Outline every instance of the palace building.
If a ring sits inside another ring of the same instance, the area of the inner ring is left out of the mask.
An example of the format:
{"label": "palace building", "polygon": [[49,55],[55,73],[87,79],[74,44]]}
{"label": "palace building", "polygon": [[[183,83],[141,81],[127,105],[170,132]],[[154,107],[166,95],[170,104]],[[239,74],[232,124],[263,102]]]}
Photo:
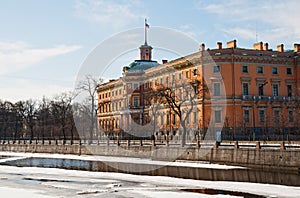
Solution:
{"label": "palace building", "polygon": [[[294,50],[284,50],[284,44],[278,45],[276,50],[268,49],[268,43],[255,43],[252,49],[238,48],[236,39],[227,43],[225,48],[219,41],[215,49],[206,49],[204,44],[200,45],[199,51],[172,61],[163,60],[161,65],[156,61],[152,60],[152,47],[145,42],[140,48],[140,60],[133,61],[128,67],[123,67],[123,75],[119,79],[111,80],[99,86],[97,91],[98,95],[98,123],[102,131],[109,136],[121,137],[130,136],[161,139],[167,136],[171,140],[179,140],[184,135],[187,140],[193,140],[196,136],[202,139],[213,138],[216,132],[221,131],[222,139],[233,140],[268,140],[299,139],[300,119],[300,103],[299,99],[300,89],[300,44],[294,44]],[[157,90],[169,91],[173,106],[166,102]]]}

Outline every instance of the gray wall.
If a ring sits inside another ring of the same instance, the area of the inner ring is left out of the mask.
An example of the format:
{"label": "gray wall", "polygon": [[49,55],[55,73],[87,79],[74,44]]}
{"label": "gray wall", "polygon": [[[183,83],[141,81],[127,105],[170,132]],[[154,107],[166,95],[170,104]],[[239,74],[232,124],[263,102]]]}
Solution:
{"label": "gray wall", "polygon": [[214,163],[245,166],[266,169],[278,169],[296,172],[300,171],[300,151],[294,150],[268,149],[253,149],[241,148],[237,149],[231,148],[192,148],[170,147],[135,146],[110,146],[88,145],[36,145],[34,144],[30,145],[4,144],[0,146],[0,151],[21,152],[44,153],[66,154],[85,155],[121,156],[145,158],[168,161],[181,160],[206,161]]}

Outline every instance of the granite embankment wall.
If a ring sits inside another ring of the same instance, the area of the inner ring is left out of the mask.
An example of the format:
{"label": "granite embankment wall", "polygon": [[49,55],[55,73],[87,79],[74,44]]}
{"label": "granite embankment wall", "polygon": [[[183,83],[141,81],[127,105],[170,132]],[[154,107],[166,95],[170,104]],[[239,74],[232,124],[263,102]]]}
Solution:
{"label": "granite embankment wall", "polygon": [[180,160],[205,161],[212,163],[216,163],[234,165],[240,165],[254,168],[283,170],[296,172],[300,172],[300,150],[270,149],[237,148],[195,148],[169,147],[147,146],[111,146],[89,145],[57,145],[21,144],[2,144],[0,147],[0,151],[19,152],[45,153],[85,155],[116,156],[144,158],[169,161]]}

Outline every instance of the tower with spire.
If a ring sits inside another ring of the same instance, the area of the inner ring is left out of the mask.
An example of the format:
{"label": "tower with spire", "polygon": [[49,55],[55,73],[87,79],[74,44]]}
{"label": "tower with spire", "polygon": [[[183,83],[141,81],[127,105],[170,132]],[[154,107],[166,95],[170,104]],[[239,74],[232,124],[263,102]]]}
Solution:
{"label": "tower with spire", "polygon": [[152,57],[152,50],[153,48],[149,45],[147,43],[147,30],[149,27],[149,25],[147,23],[147,19],[145,19],[145,39],[144,37],[145,41],[144,44],[140,46],[140,60],[151,61]]}
{"label": "tower with spire", "polygon": [[139,60],[135,60],[127,66],[124,66],[123,69],[123,75],[126,76],[130,75],[133,73],[137,73],[144,72],[144,70],[154,67],[158,66],[159,65],[157,62],[157,61],[152,60],[152,49],[153,49],[147,42],[147,30],[149,27],[148,23],[147,25],[147,21],[145,18],[145,39],[144,44],[139,47],[140,51],[140,58]]}

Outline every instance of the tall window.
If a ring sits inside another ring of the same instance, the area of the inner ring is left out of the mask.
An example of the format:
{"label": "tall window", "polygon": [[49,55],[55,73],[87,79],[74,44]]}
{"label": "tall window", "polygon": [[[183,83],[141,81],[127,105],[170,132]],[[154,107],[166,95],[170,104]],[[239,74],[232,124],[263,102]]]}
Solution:
{"label": "tall window", "polygon": [[170,125],[170,116],[171,115],[167,114],[167,125]]}
{"label": "tall window", "polygon": [[242,66],[242,73],[248,73],[248,66]]}
{"label": "tall window", "polygon": [[263,74],[263,67],[261,66],[257,66],[257,73],[259,74]]}
{"label": "tall window", "polygon": [[175,82],[176,80],[176,75],[174,74],[172,74],[172,81]]}
{"label": "tall window", "polygon": [[214,117],[215,123],[221,123],[221,111],[219,110],[215,111],[214,112]]}
{"label": "tall window", "polygon": [[216,96],[220,96],[221,94],[221,84],[219,83],[214,83],[213,86],[213,95]]}
{"label": "tall window", "polygon": [[213,73],[220,73],[221,68],[220,67],[218,64],[217,66],[213,66]]}
{"label": "tall window", "polygon": [[259,96],[263,96],[264,94],[264,84],[263,83],[259,83],[258,86],[258,92]]}
{"label": "tall window", "polygon": [[164,117],[165,116],[161,115],[161,125],[165,124],[164,123]]}
{"label": "tall window", "polygon": [[169,77],[166,77],[166,85],[170,84],[169,83]]}
{"label": "tall window", "polygon": [[182,78],[182,73],[179,73],[178,77],[180,81]]}
{"label": "tall window", "polygon": [[245,109],[244,112],[244,121],[245,123],[249,123],[250,121],[250,114],[248,109]]}
{"label": "tall window", "polygon": [[136,83],[134,83],[134,89],[137,89],[139,85]]}
{"label": "tall window", "polygon": [[278,88],[279,88],[278,84],[273,84],[272,87],[273,96],[278,96],[279,95],[279,91]]}
{"label": "tall window", "polygon": [[134,105],[135,107],[139,106],[139,98],[138,97],[134,97]]}
{"label": "tall window", "polygon": [[280,116],[280,111],[278,110],[274,110],[274,120],[275,124],[278,124],[280,119],[279,120]]}
{"label": "tall window", "polygon": [[288,97],[292,97],[293,93],[292,85],[287,85],[287,93]]}
{"label": "tall window", "polygon": [[242,83],[242,87],[243,91],[242,89],[243,95],[249,95],[249,90],[248,83]]}
{"label": "tall window", "polygon": [[186,78],[189,78],[189,71],[186,71]]}
{"label": "tall window", "polygon": [[197,116],[198,118],[197,114],[197,110],[196,112],[193,112],[193,124],[196,124],[197,122]]}
{"label": "tall window", "polygon": [[179,100],[182,100],[183,96],[182,97],[183,91],[182,93],[182,89],[181,87],[178,91]]}
{"label": "tall window", "polygon": [[190,123],[190,114],[185,115],[187,116],[186,121],[187,125],[191,124]]}
{"label": "tall window", "polygon": [[259,113],[258,118],[259,116],[259,122],[264,123],[265,121],[265,110],[259,110],[258,113]]}
{"label": "tall window", "polygon": [[176,123],[176,114],[172,114],[172,124],[175,125]]}
{"label": "tall window", "polygon": [[287,69],[286,67],[286,74],[288,75],[292,75],[292,68],[288,67]]}
{"label": "tall window", "polygon": [[197,69],[194,69],[193,71],[193,75],[196,76],[197,76]]}
{"label": "tall window", "polygon": [[293,111],[289,110],[288,113],[288,118],[289,122],[294,122],[294,118]]}
{"label": "tall window", "polygon": [[273,67],[272,69],[272,73],[273,75],[277,75],[278,73],[278,68],[277,67]]}

